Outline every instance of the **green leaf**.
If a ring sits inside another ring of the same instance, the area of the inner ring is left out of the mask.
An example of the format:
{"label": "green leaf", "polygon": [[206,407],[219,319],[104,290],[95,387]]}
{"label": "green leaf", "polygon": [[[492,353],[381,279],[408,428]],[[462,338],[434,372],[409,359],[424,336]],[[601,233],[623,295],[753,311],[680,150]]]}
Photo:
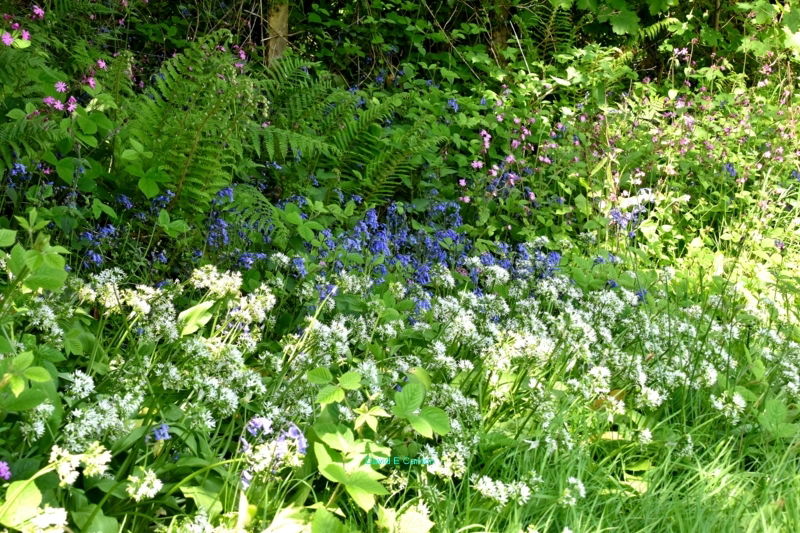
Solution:
{"label": "green leaf", "polygon": [[434,432],[440,435],[445,435],[449,433],[450,429],[450,425],[449,418],[445,411],[440,408],[428,406],[430,407],[424,407],[421,411],[421,416],[431,427]]}
{"label": "green leaf", "polygon": [[16,239],[16,231],[12,230],[4,229],[0,229],[0,247],[5,247],[13,245]]}
{"label": "green leaf", "polygon": [[97,131],[97,127],[96,123],[87,116],[80,114],[77,117],[77,121],[80,128],[83,132],[88,135],[94,135]]}
{"label": "green leaf", "polygon": [[345,530],[344,525],[330,512],[323,508],[319,508],[315,513],[311,525],[311,533],[343,533]]}
{"label": "green leaf", "polygon": [[65,351],[69,354],[79,355],[83,355],[84,351],[84,346],[82,340],[83,329],[78,326],[76,326],[66,332],[63,338]]}
{"label": "green leaf", "polygon": [[427,438],[433,438],[433,429],[430,423],[426,419],[421,416],[411,414],[406,416],[412,427],[416,431],[422,435]]}
{"label": "green leaf", "polygon": [[150,199],[158,195],[160,190],[157,182],[149,178],[143,177],[139,179],[138,184],[139,189],[143,192],[148,199]]}
{"label": "green leaf", "polygon": [[46,369],[42,367],[34,366],[26,369],[23,373],[24,377],[34,382],[39,382],[39,383],[51,381],[52,377]]}
{"label": "green leaf", "polygon": [[34,481],[28,480],[12,482],[7,489],[4,503],[0,508],[0,523],[7,527],[17,528],[23,523],[39,514],[38,508],[42,500],[42,496]]}
{"label": "green leaf", "polygon": [[219,493],[215,490],[202,486],[195,486],[193,487],[181,487],[181,490],[186,497],[194,500],[198,508],[203,511],[212,519],[221,513],[223,509],[222,503],[219,498]]}
{"label": "green leaf", "polygon": [[23,110],[16,108],[18,109],[13,109],[6,114],[7,117],[12,119],[13,120],[18,120],[25,119],[27,115]]}
{"label": "green leaf", "polygon": [[364,472],[358,471],[349,476],[345,484],[345,488],[348,493],[359,506],[366,511],[370,511],[375,504],[374,495],[385,495],[389,493],[379,482],[372,479]]}
{"label": "green leaf", "polygon": [[340,376],[338,380],[341,387],[346,390],[356,390],[361,387],[361,376],[358,372],[350,371]]}
{"label": "green leaf", "polygon": [[421,384],[415,383],[407,383],[401,391],[395,394],[395,406],[392,407],[392,412],[399,417],[406,417],[421,407],[424,397],[424,388]]}
{"label": "green leaf", "polygon": [[334,385],[327,385],[319,391],[317,398],[317,402],[323,406],[332,403],[337,403],[343,401],[345,397],[343,389]]}
{"label": "green leaf", "polygon": [[214,305],[215,301],[205,301],[181,312],[178,316],[178,323],[182,324],[181,336],[185,336],[194,333],[207,323],[214,315],[207,311]]}
{"label": "green leaf", "polygon": [[109,206],[96,198],[94,198],[92,204],[92,212],[95,219],[99,218],[100,214],[104,213],[112,219],[116,219],[117,217],[115,211]]}
{"label": "green leaf", "polygon": [[58,161],[55,166],[56,171],[59,177],[67,183],[71,185],[73,181],[76,164],[74,158],[66,158]]}
{"label": "green leaf", "polygon": [[300,225],[296,228],[299,234],[305,241],[311,241],[315,238],[313,231],[306,225]]}
{"label": "green leaf", "polygon": [[30,289],[34,290],[41,288],[48,290],[55,291],[61,288],[67,276],[66,272],[63,268],[59,268],[48,265],[42,265],[33,272],[33,274],[26,279],[24,285]]}
{"label": "green leaf", "polygon": [[34,359],[34,355],[32,351],[28,351],[21,353],[12,359],[10,371],[18,373],[28,368],[32,364]]}
{"label": "green leaf", "polygon": [[318,385],[322,385],[330,383],[332,381],[333,377],[332,373],[327,368],[323,367],[318,367],[307,372],[306,376],[309,382]]}
{"label": "green leaf", "polygon": [[626,9],[622,9],[610,17],[613,33],[620,35],[627,35],[636,33],[639,28],[639,18],[635,12]]}
{"label": "green leaf", "polygon": [[[76,525],[78,525],[82,533],[119,533],[119,524],[115,518],[105,516],[101,509],[96,504],[92,504],[81,508],[85,510],[71,512],[71,515]],[[87,523],[91,516],[91,523]]]}

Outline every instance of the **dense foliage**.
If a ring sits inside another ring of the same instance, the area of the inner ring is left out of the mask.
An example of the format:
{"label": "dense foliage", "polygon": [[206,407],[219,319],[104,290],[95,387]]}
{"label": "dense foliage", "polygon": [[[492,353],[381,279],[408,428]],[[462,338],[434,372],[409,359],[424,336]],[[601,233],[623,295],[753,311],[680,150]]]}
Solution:
{"label": "dense foliage", "polygon": [[800,333],[797,301],[800,266],[800,95],[795,74],[800,58],[800,5],[793,1],[580,0],[253,2],[126,0],[14,1],[0,6],[0,527],[22,532],[399,532],[790,531],[800,529]]}

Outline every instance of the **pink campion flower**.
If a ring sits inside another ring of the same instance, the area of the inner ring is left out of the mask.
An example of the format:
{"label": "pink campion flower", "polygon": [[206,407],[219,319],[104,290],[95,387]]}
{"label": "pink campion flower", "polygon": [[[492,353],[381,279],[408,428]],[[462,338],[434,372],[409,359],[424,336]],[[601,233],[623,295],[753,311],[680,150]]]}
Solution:
{"label": "pink campion flower", "polygon": [[519,140],[515,139],[511,141],[511,145],[514,150],[515,149],[519,147],[521,143],[520,142]]}
{"label": "pink campion flower", "polygon": [[509,154],[505,159],[506,163],[508,163],[510,164],[515,162],[516,160],[515,156],[513,154]]}
{"label": "pink campion flower", "polygon": [[21,26],[20,25],[20,24],[16,22],[11,24],[11,29],[14,30],[19,30]]}
{"label": "pink campion flower", "polygon": [[97,65],[99,69],[105,70],[107,69],[107,65],[105,61],[102,59],[98,59],[96,62]]}
{"label": "pink campion flower", "polygon": [[474,160],[473,162],[472,160],[471,167],[474,169],[478,169],[483,168],[484,164],[483,162],[478,160]]}
{"label": "pink campion flower", "polygon": [[13,44],[14,40],[10,33],[6,32],[4,32],[0,38],[2,40],[3,44],[7,46],[11,46]]}
{"label": "pink campion flower", "polygon": [[74,96],[70,96],[68,100],[67,101],[67,111],[71,113],[72,113],[76,110],[78,106],[78,102]]}
{"label": "pink campion flower", "polygon": [[92,89],[96,88],[96,81],[93,77],[89,76],[84,79],[84,83],[88,84]]}
{"label": "pink campion flower", "polygon": [[244,50],[240,48],[238,52],[238,55],[241,60],[246,60],[247,58],[247,56]]}
{"label": "pink campion flower", "polygon": [[499,114],[495,116],[497,117],[496,118],[497,122],[503,122],[504,118],[504,116],[503,114]]}
{"label": "pink campion flower", "polygon": [[24,29],[21,32],[21,39],[29,42],[31,37],[29,31]]}
{"label": "pink campion flower", "polygon": [[49,107],[53,107],[54,103],[55,105],[56,99],[54,98],[49,96],[44,98],[43,99],[43,103]]}
{"label": "pink campion flower", "polygon": [[471,199],[469,196],[461,196],[463,197],[459,197],[459,200],[464,203],[470,203]]}
{"label": "pink campion flower", "polygon": [[37,5],[33,5],[32,8],[32,18],[42,20],[45,16],[45,12],[41,7]]}
{"label": "pink campion flower", "polygon": [[57,110],[62,111],[64,110],[64,103],[59,100],[55,100],[55,101],[53,104],[53,108]]}
{"label": "pink campion flower", "polygon": [[534,201],[536,200],[536,196],[535,193],[531,192],[528,193],[528,198],[530,201]]}
{"label": "pink campion flower", "polygon": [[462,178],[458,180],[458,185],[462,187],[466,187],[466,180]]}
{"label": "pink campion flower", "polygon": [[42,172],[46,175],[48,175],[52,173],[53,171],[52,167],[44,166],[42,168]]}
{"label": "pink campion flower", "polygon": [[67,92],[68,88],[67,84],[63,81],[59,81],[54,84],[54,86],[56,91],[60,93],[64,93]]}
{"label": "pink campion flower", "polygon": [[237,69],[242,70],[244,69],[245,64],[241,62],[238,62],[234,63],[234,65]]}

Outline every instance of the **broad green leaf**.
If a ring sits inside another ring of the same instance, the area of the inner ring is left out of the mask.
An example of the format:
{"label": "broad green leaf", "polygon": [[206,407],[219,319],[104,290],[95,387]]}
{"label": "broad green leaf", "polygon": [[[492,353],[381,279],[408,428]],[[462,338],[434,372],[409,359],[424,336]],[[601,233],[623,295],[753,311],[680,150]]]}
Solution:
{"label": "broad green leaf", "polygon": [[343,389],[334,385],[327,385],[319,391],[317,398],[317,402],[324,406],[325,405],[332,403],[340,402],[344,400],[345,396]]}
{"label": "broad green leaf", "polygon": [[358,372],[354,371],[350,371],[340,376],[338,380],[341,387],[346,390],[356,390],[361,387],[361,376]]}
{"label": "broad green leaf", "polygon": [[4,229],[0,229],[0,247],[5,247],[10,246],[15,243],[16,237],[16,231],[12,230]]}
{"label": "broad green leaf", "polygon": [[431,427],[434,432],[440,435],[445,435],[449,433],[450,429],[450,423],[449,418],[445,411],[439,408],[430,406],[428,407],[424,407],[421,411],[421,416]]}
{"label": "broad green leaf", "polygon": [[411,414],[406,416],[410,423],[413,429],[422,435],[427,438],[433,438],[433,430],[431,425],[426,419],[421,416]]}
{"label": "broad green leaf", "polygon": [[333,378],[333,376],[329,369],[324,367],[318,367],[307,372],[307,377],[308,381],[314,384],[318,385],[322,385],[330,383]]}
{"label": "broad green leaf", "polygon": [[214,305],[215,301],[205,301],[181,312],[178,316],[178,323],[182,325],[181,336],[189,335],[197,331],[209,321],[214,315],[207,311]]}
{"label": "broad green leaf", "polygon": [[395,393],[395,405],[392,410],[394,414],[400,417],[406,417],[421,407],[424,397],[424,388],[421,384],[415,383],[407,383],[400,392]]}
{"label": "broad green leaf", "polygon": [[364,472],[358,471],[349,476],[345,484],[345,488],[348,493],[359,506],[366,511],[370,511],[375,504],[375,499],[374,495],[385,495],[389,493],[380,483],[372,479]]}
{"label": "broad green leaf", "polygon": [[[102,509],[97,509],[97,505],[93,504],[83,508],[83,510],[70,513],[76,525],[78,525],[82,533],[119,533],[119,524],[115,518],[105,516]],[[86,522],[93,516],[90,524]]]}
{"label": "broad green leaf", "polygon": [[34,481],[30,480],[17,481],[13,482],[9,485],[5,495],[5,501],[0,508],[0,523],[8,527],[16,528],[28,520],[39,514],[38,508],[42,500],[42,496]]}
{"label": "broad green leaf", "polygon": [[311,525],[311,533],[343,533],[345,530],[344,525],[330,512],[323,508],[319,508],[315,513]]}
{"label": "broad green leaf", "polygon": [[59,268],[46,264],[44,264],[39,267],[25,280],[24,285],[30,289],[35,290],[41,288],[48,290],[55,291],[61,288],[67,276],[66,272],[63,268]]}
{"label": "broad green leaf", "polygon": [[12,359],[11,365],[10,369],[14,372],[20,372],[27,368],[32,364],[34,359],[34,355],[32,351],[28,351],[21,353]]}
{"label": "broad green leaf", "polygon": [[46,369],[42,367],[34,366],[26,369],[23,373],[24,377],[34,382],[46,382],[51,381],[52,377]]}
{"label": "broad green leaf", "polygon": [[186,497],[194,500],[198,508],[205,512],[207,516],[212,519],[221,513],[223,509],[219,492],[203,486],[194,486],[192,487],[182,487],[181,490]]}

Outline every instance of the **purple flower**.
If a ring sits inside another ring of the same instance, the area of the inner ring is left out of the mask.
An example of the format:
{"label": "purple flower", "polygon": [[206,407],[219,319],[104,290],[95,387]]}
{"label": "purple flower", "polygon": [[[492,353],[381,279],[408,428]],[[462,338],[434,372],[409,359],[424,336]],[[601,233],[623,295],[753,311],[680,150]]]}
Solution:
{"label": "purple flower", "polygon": [[735,177],[737,176],[737,172],[733,164],[729,162],[728,162],[723,167],[726,173],[727,172],[731,177]]}
{"label": "purple flower", "polygon": [[6,481],[10,481],[12,474],[11,469],[6,461],[0,461],[0,477]]}
{"label": "purple flower", "polygon": [[257,436],[261,434],[267,434],[271,433],[272,429],[272,424],[270,420],[264,417],[254,417],[248,422],[246,426],[246,430],[253,436]]}
{"label": "purple flower", "polygon": [[447,100],[447,107],[451,109],[455,112],[458,112],[459,108],[459,105],[456,99],[452,98]]}
{"label": "purple flower", "polygon": [[153,432],[153,436],[156,441],[169,440],[171,437],[169,431],[169,426],[166,424],[162,424],[155,428]]}

